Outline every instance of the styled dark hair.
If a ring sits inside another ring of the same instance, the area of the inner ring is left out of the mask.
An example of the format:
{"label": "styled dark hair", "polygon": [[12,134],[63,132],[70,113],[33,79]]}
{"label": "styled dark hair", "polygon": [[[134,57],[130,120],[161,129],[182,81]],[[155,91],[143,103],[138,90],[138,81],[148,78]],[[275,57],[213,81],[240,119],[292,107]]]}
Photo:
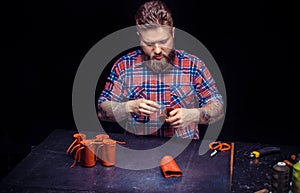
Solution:
{"label": "styled dark hair", "polygon": [[170,10],[166,5],[164,2],[157,0],[153,0],[145,3],[141,5],[135,15],[135,17],[136,25],[140,28],[150,28],[156,25],[161,25],[173,27],[173,23],[172,14]]}

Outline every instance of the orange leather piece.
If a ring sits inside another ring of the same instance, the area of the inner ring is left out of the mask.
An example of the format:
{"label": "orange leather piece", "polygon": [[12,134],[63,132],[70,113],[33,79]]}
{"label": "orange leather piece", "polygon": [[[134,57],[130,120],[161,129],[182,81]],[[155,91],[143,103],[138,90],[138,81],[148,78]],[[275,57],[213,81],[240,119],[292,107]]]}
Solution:
{"label": "orange leather piece", "polygon": [[72,153],[74,151],[74,147],[80,144],[81,141],[86,139],[86,135],[82,133],[76,133],[74,134],[73,135],[74,141],[71,143],[66,151],[67,155],[68,153]]}
{"label": "orange leather piece", "polygon": [[165,119],[169,117],[169,113],[173,110],[175,109],[171,107],[166,107],[163,111],[159,116],[159,120],[163,123],[164,123]]}
{"label": "orange leather piece", "polygon": [[104,144],[102,141],[100,142],[96,142],[95,145],[95,151],[96,161],[100,161],[101,162],[102,151]]}
{"label": "orange leather piece", "polygon": [[76,164],[78,161],[82,167],[94,167],[96,164],[96,157],[94,153],[95,149],[95,145],[96,145],[93,140],[87,139],[86,140],[82,140],[79,145],[76,146],[77,148],[74,158],[74,162],[71,166],[72,169]]}
{"label": "orange leather piece", "polygon": [[75,154],[73,163],[72,164],[70,167],[73,168],[76,164],[78,161],[79,163],[81,158],[80,157],[81,150],[85,148],[83,147],[79,147],[81,148],[78,148]]}
{"label": "orange leather piece", "polygon": [[116,155],[116,145],[117,141],[112,139],[104,139],[103,142],[103,147],[101,149],[101,164],[104,166],[111,166],[115,165]]}
{"label": "orange leather piece", "polygon": [[105,134],[99,134],[95,136],[95,139],[98,141],[103,141],[104,139],[108,139],[109,137],[109,135]]}
{"label": "orange leather piece", "polygon": [[81,150],[80,161],[81,166],[86,167],[92,167],[96,165],[96,158],[94,153],[95,149],[95,143],[94,145],[93,140],[84,140],[81,143],[83,144],[84,148]]}
{"label": "orange leather piece", "polygon": [[66,152],[73,157],[74,161],[70,168],[72,168],[77,164],[75,163],[80,163],[81,166],[86,167],[92,167],[96,165],[97,161],[98,161],[104,166],[113,166],[115,165],[116,157],[116,143],[117,143],[121,145],[125,145],[126,143],[127,142],[114,140],[109,137],[109,135],[105,134],[99,134],[94,137],[95,138],[90,139],[86,139],[86,135],[81,133],[77,133],[72,136],[75,138],[74,140],[68,148]]}
{"label": "orange leather piece", "polygon": [[178,165],[177,164],[172,156],[165,156],[161,159],[160,166],[162,171],[165,178],[178,177],[182,176],[182,172]]}

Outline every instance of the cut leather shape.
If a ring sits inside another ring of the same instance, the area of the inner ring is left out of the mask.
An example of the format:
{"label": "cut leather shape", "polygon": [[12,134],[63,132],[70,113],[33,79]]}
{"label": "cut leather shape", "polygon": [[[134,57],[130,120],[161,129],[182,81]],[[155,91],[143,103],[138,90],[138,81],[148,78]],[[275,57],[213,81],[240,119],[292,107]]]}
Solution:
{"label": "cut leather shape", "polygon": [[100,154],[101,164],[104,166],[111,166],[115,165],[116,155],[116,145],[117,141],[112,139],[104,139],[103,141],[103,145],[100,149]]}
{"label": "cut leather shape", "polygon": [[96,142],[95,147],[96,162],[97,161],[102,162],[101,158],[102,156],[102,150],[104,145],[103,140],[99,142]]}
{"label": "cut leather shape", "polygon": [[71,168],[74,167],[77,162],[80,162],[80,165],[84,167],[94,167],[96,164],[96,157],[94,153],[95,149],[95,144],[93,140],[82,140],[80,143],[81,145],[77,150],[75,155],[73,165],[72,163]]}
{"label": "cut leather shape", "polygon": [[116,143],[120,144],[121,145],[125,145],[126,143],[127,142],[114,140],[109,137],[109,135],[105,134],[99,134],[94,137],[95,138],[90,139],[86,139],[86,135],[81,133],[77,133],[73,135],[75,139],[68,148],[67,151],[74,159],[73,164],[69,167],[73,168],[76,164],[76,163],[80,163],[81,166],[86,167],[92,167],[96,165],[97,161],[98,161],[104,166],[111,166],[115,165],[116,155]]}
{"label": "cut leather shape", "polygon": [[95,149],[95,143],[94,145],[93,140],[84,140],[81,142],[85,148],[81,150],[81,157],[80,162],[81,166],[86,167],[92,167],[96,165],[96,158],[94,153]]}
{"label": "cut leather shape", "polygon": [[160,119],[161,123],[164,123],[165,122],[165,118],[166,120],[169,116],[169,113],[173,110],[175,109],[172,107],[166,107],[163,111],[159,116],[159,121]]}
{"label": "cut leather shape", "polygon": [[165,156],[161,159],[160,164],[160,166],[163,174],[165,178],[178,177],[182,176],[182,172],[178,165],[177,164],[172,156]]}

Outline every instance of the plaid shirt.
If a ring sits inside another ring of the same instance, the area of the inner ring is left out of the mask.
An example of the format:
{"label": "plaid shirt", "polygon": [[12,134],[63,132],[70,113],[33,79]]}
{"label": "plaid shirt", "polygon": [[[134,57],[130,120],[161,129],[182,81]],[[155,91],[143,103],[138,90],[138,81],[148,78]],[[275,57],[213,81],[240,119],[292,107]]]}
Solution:
{"label": "plaid shirt", "polygon": [[101,112],[100,104],[106,100],[120,102],[142,98],[154,101],[161,105],[162,107],[160,112],[154,113],[150,116],[140,116],[134,113],[130,114],[126,123],[125,129],[130,132],[140,135],[147,135],[149,134],[164,137],[171,137],[175,134],[177,137],[199,139],[198,123],[191,123],[188,127],[180,129],[175,129],[167,123],[161,123],[158,117],[165,107],[198,108],[207,104],[213,99],[216,99],[223,103],[222,98],[216,87],[215,82],[205,64],[198,58],[181,50],[175,50],[174,59],[172,65],[174,66],[163,73],[155,73],[148,69],[142,61],[143,52],[139,49],[125,55],[115,62],[107,81],[105,87],[98,100],[98,107]]}

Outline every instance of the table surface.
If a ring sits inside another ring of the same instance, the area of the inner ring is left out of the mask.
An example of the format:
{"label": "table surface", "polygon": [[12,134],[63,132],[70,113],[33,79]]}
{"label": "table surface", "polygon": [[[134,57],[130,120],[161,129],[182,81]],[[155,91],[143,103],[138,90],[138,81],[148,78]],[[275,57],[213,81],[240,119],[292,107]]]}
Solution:
{"label": "table surface", "polygon": [[[278,162],[284,160],[292,153],[300,152],[300,147],[290,146],[280,146],[281,152],[256,159],[250,159],[247,155],[254,149],[266,146],[268,144],[258,144],[239,142],[234,142],[234,157],[231,161],[231,151],[221,152],[211,158],[209,151],[203,155],[199,155],[198,151],[202,141],[193,140],[179,155],[174,158],[183,173],[182,177],[164,178],[159,166],[141,170],[137,169],[128,169],[117,166],[110,167],[106,167],[98,163],[92,168],[81,167],[78,163],[74,168],[69,168],[73,162],[73,158],[66,154],[66,150],[73,140],[72,134],[76,131],[64,130],[54,130],[42,143],[32,149],[30,153],[12,170],[7,177],[3,179],[0,185],[1,192],[83,192],[87,193],[98,192],[184,192],[226,193],[230,192],[243,193],[254,192],[264,188],[271,190],[271,184],[272,166]],[[170,139],[145,136],[138,136],[113,133],[109,133],[110,137],[117,140],[126,142],[125,148],[141,150],[155,148],[165,143]],[[117,162],[120,163],[125,160],[118,156],[120,149],[117,149]],[[154,161],[161,161],[146,155],[145,158]],[[233,170],[232,177],[230,174],[230,166],[233,162]],[[134,162],[126,162],[129,168],[133,166]],[[167,152],[162,152],[162,155]]]}

